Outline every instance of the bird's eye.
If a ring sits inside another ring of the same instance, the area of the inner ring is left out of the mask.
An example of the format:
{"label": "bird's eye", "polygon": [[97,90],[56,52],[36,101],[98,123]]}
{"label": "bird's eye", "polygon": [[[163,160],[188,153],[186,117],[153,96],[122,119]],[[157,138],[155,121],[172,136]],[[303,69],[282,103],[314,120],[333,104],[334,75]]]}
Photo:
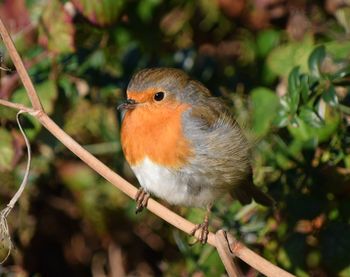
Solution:
{"label": "bird's eye", "polygon": [[164,99],[165,93],[163,92],[157,92],[154,96],[154,100],[156,101],[160,101]]}

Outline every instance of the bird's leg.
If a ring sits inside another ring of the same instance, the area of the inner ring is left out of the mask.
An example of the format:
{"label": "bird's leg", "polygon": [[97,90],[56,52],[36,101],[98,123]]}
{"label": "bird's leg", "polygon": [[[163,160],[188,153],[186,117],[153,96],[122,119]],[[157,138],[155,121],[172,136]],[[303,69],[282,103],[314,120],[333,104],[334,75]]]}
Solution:
{"label": "bird's leg", "polygon": [[142,211],[147,205],[148,199],[150,198],[150,194],[147,192],[141,187],[140,187],[137,192],[137,193],[135,197],[136,204],[136,208],[135,213],[138,213]]}
{"label": "bird's leg", "polygon": [[198,241],[203,244],[205,244],[207,241],[209,232],[208,228],[209,224],[209,216],[211,212],[212,203],[207,205],[207,209],[203,222],[201,223],[196,225],[192,230],[190,234],[193,237],[198,230],[200,232],[198,238],[194,243],[198,242]]}

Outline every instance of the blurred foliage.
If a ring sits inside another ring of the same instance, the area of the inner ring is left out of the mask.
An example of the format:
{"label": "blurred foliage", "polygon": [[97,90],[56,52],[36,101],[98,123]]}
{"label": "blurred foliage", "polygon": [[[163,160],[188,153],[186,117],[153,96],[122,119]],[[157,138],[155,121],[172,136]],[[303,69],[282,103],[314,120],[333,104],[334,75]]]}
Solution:
{"label": "blurred foliage", "polygon": [[[350,276],[350,93],[350,7],[348,1],[226,0],[196,1],[170,0],[115,1],[57,0],[2,0],[0,4],[0,15],[8,27],[33,80],[46,110],[65,131],[105,163],[131,181],[137,183],[122,156],[119,140],[120,117],[116,111],[132,73],[142,68],[156,66],[168,66],[181,68],[210,88],[213,94],[224,98],[254,144],[254,167],[255,183],[271,194],[278,202],[278,209],[274,211],[252,204],[244,207],[229,199],[222,199],[216,204],[211,222],[213,230],[223,227],[229,230],[253,249],[277,265],[299,276]],[[23,116],[22,121],[32,144],[33,158],[29,185],[9,219],[9,223],[16,248],[1,270],[1,274],[17,274],[23,276],[95,276],[112,272],[116,274],[182,276],[220,276],[225,271],[215,250],[209,246],[188,246],[189,238],[145,210],[141,215],[134,215],[135,204],[82,163],[31,117]],[[15,111],[0,106],[0,197],[3,208],[15,192],[23,175],[26,161],[24,143],[15,123]],[[29,103],[17,73],[1,71],[0,98],[25,104]],[[204,211],[172,207],[194,222],[199,222]],[[3,66],[14,68],[2,44]],[[242,269],[249,275],[255,272],[241,262]]]}

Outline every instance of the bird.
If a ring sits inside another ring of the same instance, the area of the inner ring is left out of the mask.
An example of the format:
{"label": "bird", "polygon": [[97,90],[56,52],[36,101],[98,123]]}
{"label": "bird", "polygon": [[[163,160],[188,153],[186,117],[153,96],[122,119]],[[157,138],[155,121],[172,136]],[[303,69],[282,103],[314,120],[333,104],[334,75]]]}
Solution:
{"label": "bird", "polygon": [[208,238],[209,215],[214,202],[224,195],[229,194],[243,205],[249,204],[254,200],[258,203],[265,206],[273,206],[275,201],[253,184],[253,179],[251,146],[242,129],[232,115],[227,105],[218,97],[214,97],[210,91],[200,82],[191,78],[188,74],[180,69],[159,67],[161,68],[146,68],[133,75],[126,89],[126,100],[118,106],[118,110],[122,111],[121,138],[121,145],[125,158],[138,180],[140,187],[136,195],[136,212],[142,211],[151,195],[160,198],[172,205],[205,208],[206,212],[202,223],[196,224],[190,234],[197,237],[197,241],[204,244]]}

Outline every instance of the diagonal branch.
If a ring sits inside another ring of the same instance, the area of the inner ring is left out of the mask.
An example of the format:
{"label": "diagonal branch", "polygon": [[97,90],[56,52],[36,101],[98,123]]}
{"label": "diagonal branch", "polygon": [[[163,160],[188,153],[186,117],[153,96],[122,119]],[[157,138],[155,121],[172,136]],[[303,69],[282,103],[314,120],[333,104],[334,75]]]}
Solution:
{"label": "diagonal branch", "polygon": [[40,100],[36,93],[35,89],[22,60],[18,53],[10,36],[2,20],[0,18],[0,30],[1,36],[7,49],[10,56],[22,81],[24,86],[26,89],[31,102],[34,109],[39,110],[43,110]]}
{"label": "diagonal branch", "polygon": [[243,274],[240,269],[235,263],[234,258],[233,259],[229,256],[231,256],[229,245],[227,242],[226,234],[227,233],[222,230],[220,230],[216,232],[216,236],[217,250],[221,259],[225,266],[226,270],[230,277],[236,277],[243,276]]}
{"label": "diagonal branch", "polygon": [[[32,109],[19,104],[0,99],[0,105],[2,105],[29,112],[33,116],[42,123],[45,128],[77,156],[99,174],[130,197],[135,199],[137,188],[125,180],[87,151],[57,125],[44,111],[42,107],[38,96],[20,57],[2,21],[0,19],[0,32],[6,46],[13,61],[34,108]],[[245,246],[241,243],[239,243],[230,235],[225,243],[221,231],[216,235],[210,232],[208,236],[208,243],[217,248],[229,275],[231,276],[242,275],[239,271],[233,267],[233,263],[229,261],[230,255],[234,255],[264,274],[273,277],[289,277],[293,275],[274,265]],[[194,224],[173,212],[153,199],[149,199],[147,207],[150,211],[169,223],[188,234],[193,230]]]}
{"label": "diagonal branch", "polygon": [[36,111],[34,109],[30,108],[19,103],[14,103],[6,100],[0,99],[0,105],[6,106],[12,108],[19,110],[21,110],[27,112],[31,114]]}
{"label": "diagonal branch", "polygon": [[229,253],[232,258],[239,258],[260,272],[267,276],[286,277],[294,276],[265,259],[247,247],[242,243],[237,240],[230,234],[226,232],[226,238],[229,250]]}

